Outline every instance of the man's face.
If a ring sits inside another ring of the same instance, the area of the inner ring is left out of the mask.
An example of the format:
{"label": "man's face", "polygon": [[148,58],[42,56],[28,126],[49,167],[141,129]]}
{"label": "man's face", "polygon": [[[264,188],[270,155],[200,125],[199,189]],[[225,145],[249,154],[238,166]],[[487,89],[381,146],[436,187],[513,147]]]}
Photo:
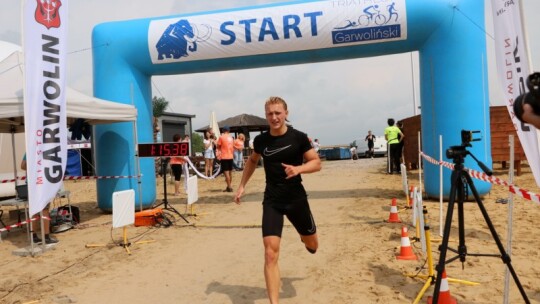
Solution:
{"label": "man's face", "polygon": [[278,129],[282,128],[288,115],[288,111],[285,110],[283,104],[278,103],[276,104],[270,104],[266,106],[265,110],[266,118],[268,122],[271,129]]}

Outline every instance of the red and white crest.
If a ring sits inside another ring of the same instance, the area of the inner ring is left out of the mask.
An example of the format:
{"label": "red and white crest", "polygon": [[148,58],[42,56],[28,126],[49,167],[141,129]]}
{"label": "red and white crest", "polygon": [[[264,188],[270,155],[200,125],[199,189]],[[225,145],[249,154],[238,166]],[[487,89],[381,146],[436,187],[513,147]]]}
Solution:
{"label": "red and white crest", "polygon": [[37,4],[35,15],[35,20],[39,23],[45,25],[49,30],[52,26],[57,28],[60,27],[61,22],[59,13],[59,9],[62,4],[60,0],[36,0]]}

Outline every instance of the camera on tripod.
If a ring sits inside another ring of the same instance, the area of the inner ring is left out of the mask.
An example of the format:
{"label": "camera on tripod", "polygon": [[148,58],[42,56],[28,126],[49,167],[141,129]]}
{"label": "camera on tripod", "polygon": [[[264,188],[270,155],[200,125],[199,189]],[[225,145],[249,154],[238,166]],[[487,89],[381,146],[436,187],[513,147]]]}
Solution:
{"label": "camera on tripod", "polygon": [[446,150],[446,154],[447,158],[449,158],[453,159],[457,157],[462,157],[467,156],[468,152],[465,147],[472,147],[471,142],[476,141],[480,141],[482,137],[474,137],[474,134],[477,134],[481,132],[479,131],[462,130],[461,133],[461,138],[462,144],[459,146],[452,146]]}
{"label": "camera on tripod", "polygon": [[522,94],[517,97],[514,101],[513,107],[515,116],[522,122],[529,123],[532,123],[523,119],[524,109],[524,105],[526,104],[530,105],[534,113],[535,114],[540,116],[540,73],[536,72],[528,76],[526,80],[526,85],[529,91]]}

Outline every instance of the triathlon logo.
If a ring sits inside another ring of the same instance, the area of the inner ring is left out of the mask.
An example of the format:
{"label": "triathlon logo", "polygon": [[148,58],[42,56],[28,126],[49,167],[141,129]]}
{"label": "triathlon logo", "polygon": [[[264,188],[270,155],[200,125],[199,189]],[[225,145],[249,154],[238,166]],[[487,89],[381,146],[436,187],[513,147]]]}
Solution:
{"label": "triathlon logo", "polygon": [[398,22],[399,17],[399,13],[395,7],[395,2],[393,2],[386,6],[386,12],[381,12],[381,6],[376,4],[368,6],[363,9],[363,14],[360,15],[357,20],[345,20],[343,24],[334,28],[338,30],[350,28],[360,27],[377,26],[381,26],[387,24],[392,21],[393,22]]}
{"label": "triathlon logo", "polygon": [[36,0],[37,4],[35,15],[35,20],[49,29],[53,27],[59,28],[61,24],[59,9],[62,4],[60,0]]}
{"label": "triathlon logo", "polygon": [[402,27],[401,22],[405,22],[401,18],[399,10],[396,6],[396,2],[389,0],[386,5],[380,4],[375,4],[364,7],[359,15],[351,19],[346,19],[333,29],[332,34],[332,39],[334,44],[365,42],[380,40],[390,40],[403,39]]}
{"label": "triathlon logo", "polygon": [[158,54],[158,60],[162,60],[165,58],[169,58],[177,59],[189,56],[188,52],[197,52],[198,42],[199,42],[208,40],[211,34],[211,28],[208,26],[204,26],[206,29],[206,33],[203,38],[199,36],[199,31],[197,26],[193,25],[185,19],[182,19],[177,22],[168,26],[163,33],[156,45],[156,47]]}

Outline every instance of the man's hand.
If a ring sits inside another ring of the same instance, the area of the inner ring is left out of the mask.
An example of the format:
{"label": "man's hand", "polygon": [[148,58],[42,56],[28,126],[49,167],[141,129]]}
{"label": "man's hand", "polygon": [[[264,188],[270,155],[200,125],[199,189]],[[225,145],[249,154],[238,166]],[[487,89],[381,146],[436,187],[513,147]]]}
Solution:
{"label": "man's hand", "polygon": [[239,186],[239,187],[235,196],[235,201],[237,205],[238,203],[238,206],[241,202],[240,203],[240,198],[243,196],[244,192],[244,188],[243,186]]}
{"label": "man's hand", "polygon": [[281,163],[284,168],[285,172],[287,176],[286,179],[289,179],[300,174],[301,173],[299,169],[299,167],[286,164]]}

